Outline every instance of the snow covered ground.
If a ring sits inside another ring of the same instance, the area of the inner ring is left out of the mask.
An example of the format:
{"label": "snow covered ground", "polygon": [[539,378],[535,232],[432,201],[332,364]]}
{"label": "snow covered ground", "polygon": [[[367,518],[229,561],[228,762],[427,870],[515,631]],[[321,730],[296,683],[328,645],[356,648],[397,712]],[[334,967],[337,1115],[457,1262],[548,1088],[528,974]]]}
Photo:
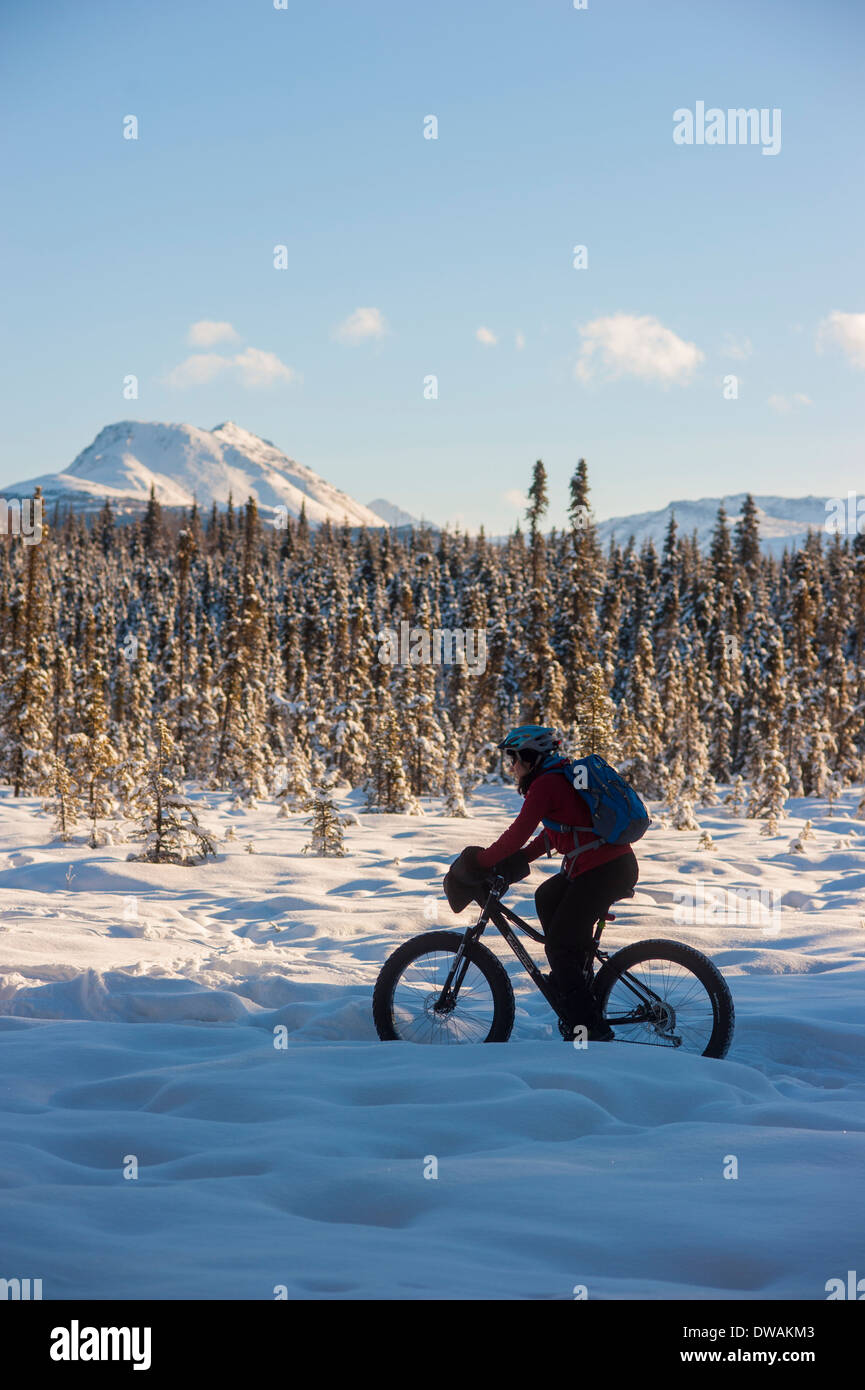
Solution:
{"label": "snow covered ground", "polygon": [[[133,844],[61,846],[34,801],[0,796],[0,1278],[42,1278],[44,1298],[289,1298],[464,1298],[572,1299],[579,1285],[590,1299],[826,1299],[826,1281],[865,1267],[860,1191],[865,1156],[865,825],[852,792],[833,811],[815,799],[793,801],[776,838],[720,807],[697,812],[718,847],[699,852],[698,833],[652,827],[640,847],[641,882],[604,937],[608,949],[649,935],[688,941],[710,954],[729,979],[738,1015],[733,1047],[725,1061],[600,1042],[580,1051],[561,1042],[548,1007],[494,931],[485,938],[509,965],[517,994],[517,1023],[508,1045],[442,1048],[379,1043],[372,1024],[371,993],[380,965],[397,943],[434,926],[459,926],[441,895],[441,875],[464,843],[490,844],[520,804],[514,791],[491,785],[475,795],[469,820],[447,819],[428,801],[422,817],[362,814],[346,832],[348,858],[319,859],[299,853],[310,836],[302,815],[277,820],[274,803],[239,811],[220,793],[199,793],[202,822],[221,834],[219,859],[194,869],[126,862]],[[553,859],[510,893],[515,910],[532,918],[531,893]],[[763,890],[775,911],[741,918],[741,889]],[[684,893],[705,904],[701,921],[685,922]],[[798,854],[789,847],[809,816],[815,829]],[[275,1026],[287,1029],[287,1046],[274,1047]],[[360,811],[360,797],[345,793],[343,807]]]}

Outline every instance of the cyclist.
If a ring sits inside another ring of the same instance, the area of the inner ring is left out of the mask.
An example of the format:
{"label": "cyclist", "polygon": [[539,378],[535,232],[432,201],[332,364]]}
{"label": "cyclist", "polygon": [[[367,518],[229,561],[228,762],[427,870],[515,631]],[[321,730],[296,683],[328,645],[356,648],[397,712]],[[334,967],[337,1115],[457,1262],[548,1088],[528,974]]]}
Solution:
{"label": "cyclist", "polygon": [[[577,846],[592,845],[571,858],[563,858],[559,872],[542,883],[535,893],[536,910],[545,935],[545,953],[550,966],[552,986],[559,998],[563,1037],[572,1038],[575,1026],[586,1025],[589,1040],[610,1040],[615,1036],[600,1015],[583,974],[595,924],[616,900],[631,895],[640,873],[632,846],[598,843],[587,804],[564,775],[553,770],[561,759],[559,734],[550,727],[529,725],[511,730],[498,747],[505,754],[524,804],[512,825],[489,847],[474,851],[470,859],[481,870],[490,869],[521,849],[529,862],[554,849],[566,856]],[[568,828],[562,831],[544,829],[530,844],[525,843],[544,818]]]}

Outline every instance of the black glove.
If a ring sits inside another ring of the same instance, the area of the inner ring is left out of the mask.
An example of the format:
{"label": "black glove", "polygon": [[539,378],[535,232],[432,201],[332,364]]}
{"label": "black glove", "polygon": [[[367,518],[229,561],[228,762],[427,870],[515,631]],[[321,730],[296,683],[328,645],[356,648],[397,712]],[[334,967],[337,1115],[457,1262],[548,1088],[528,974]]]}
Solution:
{"label": "black glove", "polygon": [[451,866],[443,880],[443,888],[452,911],[459,914],[472,901],[483,902],[479,892],[486,892],[491,871],[482,869],[477,865],[475,857],[482,847],[470,846],[465,848]]}
{"label": "black glove", "polygon": [[509,885],[526,878],[530,874],[531,866],[524,852],[520,850],[493,866],[491,873],[504,876]]}

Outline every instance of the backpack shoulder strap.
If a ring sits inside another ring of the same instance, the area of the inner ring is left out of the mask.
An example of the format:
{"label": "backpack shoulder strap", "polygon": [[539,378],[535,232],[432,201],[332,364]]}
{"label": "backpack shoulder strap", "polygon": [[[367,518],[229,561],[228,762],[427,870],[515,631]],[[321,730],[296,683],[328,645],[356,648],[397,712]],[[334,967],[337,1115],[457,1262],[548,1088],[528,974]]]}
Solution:
{"label": "backpack shoulder strap", "polygon": [[[569,830],[573,832],[574,848],[563,856],[566,861],[572,861],[585,851],[596,847],[606,842],[595,832],[596,838],[581,845],[578,839],[578,831],[591,832],[592,826],[576,826],[543,819],[548,858],[550,854],[550,844],[547,830],[563,833]],[[573,775],[574,761],[562,758],[555,758],[543,771],[558,772],[564,774],[579,796],[579,790],[575,787]]]}

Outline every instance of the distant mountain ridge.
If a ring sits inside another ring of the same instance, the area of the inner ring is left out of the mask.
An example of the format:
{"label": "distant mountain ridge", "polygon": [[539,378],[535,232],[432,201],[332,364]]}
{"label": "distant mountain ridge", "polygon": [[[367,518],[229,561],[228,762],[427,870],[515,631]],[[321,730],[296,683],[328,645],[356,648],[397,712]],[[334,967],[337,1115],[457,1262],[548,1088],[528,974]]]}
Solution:
{"label": "distant mountain ridge", "polygon": [[[187,424],[121,421],[105,427],[65,470],[2,487],[5,496],[31,496],[38,484],[49,507],[56,502],[83,512],[99,511],[107,497],[119,518],[141,515],[152,488],[164,507],[190,508],[195,500],[202,511],[226,506],[230,496],[238,508],[254,495],[264,520],[277,521],[286,515],[297,518],[304,506],[309,523],[375,527],[436,527],[382,497],[364,505],[281,451],[277,446],[228,420],[209,431]],[[611,541],[623,547],[633,535],[637,549],[649,539],[660,549],[673,513],[681,536],[696,533],[700,549],[708,549],[722,502],[733,526],[747,494],[743,492],[716,497],[674,500],[661,509],[610,518],[596,523],[597,538],[605,549]],[[801,498],[754,494],[762,550],[776,555],[799,546],[810,529],[825,530],[828,499],[812,495]]]}
{"label": "distant mountain ridge", "polygon": [[38,484],[48,505],[58,502],[86,511],[99,509],[108,497],[118,515],[135,515],[145,507],[152,487],[159,502],[166,507],[191,507],[196,500],[200,509],[226,505],[230,496],[238,507],[253,495],[265,520],[299,516],[303,506],[310,524],[326,522],[381,528],[389,522],[281,451],[274,444],[228,421],[209,431],[191,425],[123,420],[103,428],[66,470],[5,487],[7,495],[31,495]]}
{"label": "distant mountain ridge", "polygon": [[413,516],[412,514],[383,498],[373,500],[367,504],[369,508],[384,519],[389,526],[400,528],[407,527],[426,528],[437,532],[440,528],[427,520]]}
{"label": "distant mountain ridge", "polygon": [[[606,548],[611,540],[624,547],[632,535],[638,549],[648,539],[660,548],[668,527],[671,515],[675,515],[679,536],[690,535],[696,530],[700,550],[708,549],[717,521],[718,508],[723,504],[731,527],[736,523],[747,493],[740,493],[696,500],[680,499],[659,510],[608,519],[597,523],[596,530],[599,541]],[[799,498],[752,494],[757,509],[761,549],[779,557],[785,548],[793,550],[803,543],[809,529],[824,530],[828,515],[825,497],[810,496]]]}

